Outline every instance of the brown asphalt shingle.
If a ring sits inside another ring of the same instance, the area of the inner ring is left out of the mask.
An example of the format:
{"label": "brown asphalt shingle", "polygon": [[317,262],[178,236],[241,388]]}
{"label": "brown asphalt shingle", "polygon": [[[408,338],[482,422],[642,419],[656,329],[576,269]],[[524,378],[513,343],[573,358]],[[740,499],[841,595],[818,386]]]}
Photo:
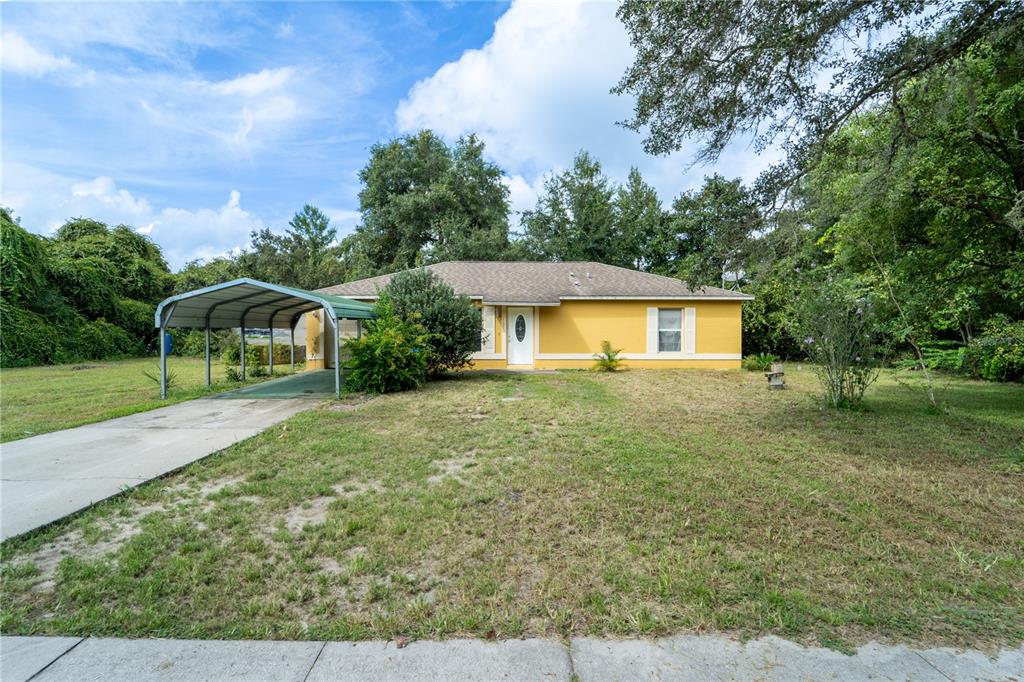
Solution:
{"label": "brown asphalt shingle", "polygon": [[[514,262],[452,261],[425,266],[454,288],[456,293],[495,303],[553,304],[565,297],[671,298],[682,297],[753,299],[750,295],[710,286],[693,291],[681,280],[594,262]],[[358,298],[376,296],[377,290],[386,286],[392,275],[383,275],[319,289],[324,293]]]}

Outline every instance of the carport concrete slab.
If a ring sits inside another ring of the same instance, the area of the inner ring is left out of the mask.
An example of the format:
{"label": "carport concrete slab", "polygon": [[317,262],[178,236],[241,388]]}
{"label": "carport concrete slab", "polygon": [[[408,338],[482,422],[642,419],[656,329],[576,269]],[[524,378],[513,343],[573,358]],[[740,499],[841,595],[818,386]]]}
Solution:
{"label": "carport concrete slab", "polygon": [[25,682],[63,655],[83,639],[79,637],[43,637],[27,636],[25,637],[0,637],[0,679],[4,682]]}
{"label": "carport concrete slab", "polygon": [[308,682],[347,681],[459,680],[466,681],[521,680],[569,680],[572,666],[567,649],[558,643],[536,639],[493,642],[474,640],[452,640],[441,642],[413,642],[401,649],[392,642],[327,643],[308,678]]}
{"label": "carport concrete slab", "polygon": [[271,682],[290,681],[300,682],[305,679],[323,645],[319,642],[159,640],[134,640],[98,638],[86,640],[55,662],[35,679],[43,681],[131,680],[135,682],[163,681],[199,682],[203,680],[218,681],[222,680]]}
{"label": "carport concrete slab", "polygon": [[217,395],[217,399],[276,399],[293,398],[307,396],[329,396],[335,394],[335,375],[333,370],[311,370],[284,377],[269,380]]}
{"label": "carport concrete slab", "polygon": [[315,398],[280,400],[244,400],[224,401],[205,398],[107,421],[19,440],[0,445],[0,524],[3,540],[53,522],[137,485],[175,470],[247,438],[317,403]]}

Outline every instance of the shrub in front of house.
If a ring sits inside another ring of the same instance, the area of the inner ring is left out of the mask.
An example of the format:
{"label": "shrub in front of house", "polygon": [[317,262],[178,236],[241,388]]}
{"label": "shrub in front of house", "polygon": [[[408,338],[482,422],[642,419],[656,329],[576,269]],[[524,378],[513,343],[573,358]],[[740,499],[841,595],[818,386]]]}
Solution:
{"label": "shrub in front of house", "polygon": [[431,352],[428,342],[429,335],[421,324],[405,319],[397,314],[387,291],[382,291],[375,305],[376,318],[365,322],[364,332],[360,338],[347,340],[344,344],[350,355],[345,383],[347,389],[372,393],[387,393],[415,389],[426,380]]}
{"label": "shrub in front of house", "polygon": [[848,284],[830,281],[823,286],[811,288],[801,296],[797,304],[797,327],[801,343],[823,386],[825,402],[831,407],[855,409],[861,405],[865,393],[878,377],[882,361],[880,335],[873,306],[870,301],[852,291]]}
{"label": "shrub in front of house", "polygon": [[603,340],[601,344],[602,349],[601,352],[594,355],[595,362],[594,369],[600,371],[614,372],[620,369],[622,360],[621,357],[622,349],[614,349],[609,340]]}
{"label": "shrub in front of house", "polygon": [[470,362],[471,355],[480,349],[482,326],[481,312],[468,297],[456,295],[453,289],[430,270],[420,269],[396,273],[383,291],[389,296],[394,313],[405,321],[422,326],[427,335],[427,344],[430,350],[427,359],[427,373],[432,376],[466,367]]}
{"label": "shrub in front of house", "polygon": [[742,367],[748,371],[768,371],[771,367],[772,363],[777,361],[776,355],[769,353],[748,354],[742,361]]}

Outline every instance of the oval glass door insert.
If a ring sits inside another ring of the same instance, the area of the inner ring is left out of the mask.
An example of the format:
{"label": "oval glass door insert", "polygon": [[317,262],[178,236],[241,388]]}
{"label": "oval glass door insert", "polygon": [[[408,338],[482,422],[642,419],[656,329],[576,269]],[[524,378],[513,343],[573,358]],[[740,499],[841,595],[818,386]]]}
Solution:
{"label": "oval glass door insert", "polygon": [[520,314],[517,317],[515,323],[515,335],[518,342],[523,342],[526,335],[526,324],[524,316]]}

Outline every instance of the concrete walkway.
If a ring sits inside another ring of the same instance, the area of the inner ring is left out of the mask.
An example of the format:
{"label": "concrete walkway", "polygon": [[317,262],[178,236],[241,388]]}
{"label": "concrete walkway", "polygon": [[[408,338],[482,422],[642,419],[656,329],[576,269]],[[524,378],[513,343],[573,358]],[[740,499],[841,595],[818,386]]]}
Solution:
{"label": "concrete walkway", "polygon": [[125,417],[10,442],[0,445],[0,540],[5,540],[53,522],[132,487],[175,470],[256,434],[298,412],[314,405],[320,398],[273,400],[242,399],[238,400],[198,399]]}
{"label": "concrete walkway", "polygon": [[921,650],[868,643],[851,656],[820,648],[806,648],[773,636],[745,642],[717,636],[678,636],[654,640],[601,640],[582,638],[563,643],[539,639],[492,642],[464,640],[414,642],[401,649],[392,642],[329,642],[153,640],[94,638],[0,637],[0,677],[5,682],[79,680],[185,681],[216,680],[242,680],[315,682],[331,680],[470,680],[581,680],[585,682],[629,680],[937,680],[1024,680],[1024,647],[1003,651],[993,659],[979,652],[960,652],[944,648]]}

